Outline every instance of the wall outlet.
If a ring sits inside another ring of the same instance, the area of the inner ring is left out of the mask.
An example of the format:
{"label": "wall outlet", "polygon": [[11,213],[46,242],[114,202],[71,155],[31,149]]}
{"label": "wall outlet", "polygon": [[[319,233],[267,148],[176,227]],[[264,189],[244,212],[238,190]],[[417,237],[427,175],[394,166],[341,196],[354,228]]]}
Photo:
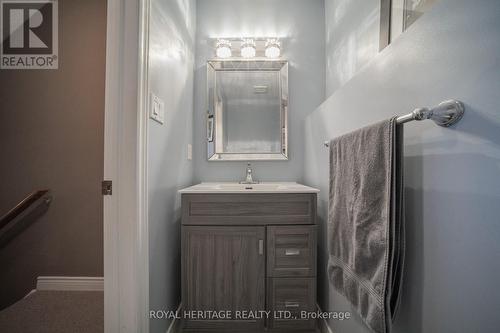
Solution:
{"label": "wall outlet", "polygon": [[188,160],[192,160],[192,144],[188,144],[187,147],[187,158]]}
{"label": "wall outlet", "polygon": [[161,124],[163,124],[165,119],[164,103],[162,99],[161,99],[157,96],[151,92],[150,118],[156,121]]}

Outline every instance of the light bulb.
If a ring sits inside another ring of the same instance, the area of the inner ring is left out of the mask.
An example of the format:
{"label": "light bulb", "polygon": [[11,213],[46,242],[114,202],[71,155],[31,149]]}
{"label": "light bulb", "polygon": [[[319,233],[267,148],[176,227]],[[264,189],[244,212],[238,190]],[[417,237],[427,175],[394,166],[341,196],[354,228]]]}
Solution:
{"label": "light bulb", "polygon": [[268,58],[278,58],[280,55],[281,50],[279,41],[276,39],[268,39],[266,43],[265,56]]}
{"label": "light bulb", "polygon": [[244,58],[251,58],[255,57],[256,53],[256,45],[253,39],[243,39],[243,41],[241,45],[241,56]]}
{"label": "light bulb", "polygon": [[231,57],[232,53],[231,48],[231,44],[228,40],[220,39],[217,41],[216,48],[216,56],[219,58],[227,58]]}

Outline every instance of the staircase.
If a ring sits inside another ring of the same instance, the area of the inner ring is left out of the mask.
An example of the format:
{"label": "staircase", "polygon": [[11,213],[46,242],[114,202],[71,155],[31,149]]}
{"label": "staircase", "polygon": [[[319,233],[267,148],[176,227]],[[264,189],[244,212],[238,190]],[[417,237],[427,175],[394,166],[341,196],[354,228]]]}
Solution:
{"label": "staircase", "polygon": [[0,311],[0,332],[5,333],[101,333],[104,331],[104,312],[103,291],[41,291],[35,290],[19,301],[4,310]]}
{"label": "staircase", "polygon": [[[0,311],[0,333],[102,333],[104,329],[104,316],[103,283],[102,278],[90,277],[38,277],[37,288],[20,300]],[[39,219],[48,209],[52,200],[52,196],[49,190],[39,190],[31,193],[3,216],[0,216],[0,251],[14,239]],[[0,294],[0,309],[12,303]]]}

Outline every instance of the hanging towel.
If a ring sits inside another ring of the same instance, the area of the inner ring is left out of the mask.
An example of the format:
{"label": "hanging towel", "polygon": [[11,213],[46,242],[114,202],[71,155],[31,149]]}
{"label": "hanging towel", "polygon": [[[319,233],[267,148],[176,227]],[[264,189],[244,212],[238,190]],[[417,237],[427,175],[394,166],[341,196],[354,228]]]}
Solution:
{"label": "hanging towel", "polygon": [[367,325],[374,333],[390,333],[400,301],[402,283],[404,255],[403,170],[402,166],[403,146],[403,125],[396,125],[396,119],[388,120],[360,129],[332,140],[330,144],[330,185],[329,196],[328,241],[329,254],[328,273],[330,282],[341,294],[345,296]]}

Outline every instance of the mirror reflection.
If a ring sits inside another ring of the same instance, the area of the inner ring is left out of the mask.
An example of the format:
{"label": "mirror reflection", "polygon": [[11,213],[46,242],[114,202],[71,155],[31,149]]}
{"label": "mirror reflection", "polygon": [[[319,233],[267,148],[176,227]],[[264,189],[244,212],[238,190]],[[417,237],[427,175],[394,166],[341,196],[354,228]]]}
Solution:
{"label": "mirror reflection", "polygon": [[214,61],[208,63],[208,100],[207,128],[208,156],[209,160],[266,160],[287,159],[287,106],[288,102],[287,81],[287,64],[283,61]]}

